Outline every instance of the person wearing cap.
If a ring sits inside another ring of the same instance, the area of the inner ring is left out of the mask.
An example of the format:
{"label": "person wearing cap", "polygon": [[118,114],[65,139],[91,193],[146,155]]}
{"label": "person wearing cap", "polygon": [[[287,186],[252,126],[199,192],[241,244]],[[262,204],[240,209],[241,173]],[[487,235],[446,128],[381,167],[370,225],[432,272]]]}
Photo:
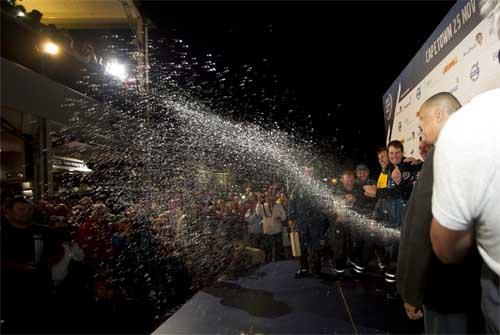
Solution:
{"label": "person wearing cap", "polygon": [[364,186],[368,185],[372,186],[376,185],[376,181],[370,178],[370,171],[368,167],[364,164],[359,164],[356,168],[355,190],[356,190],[358,199],[357,204],[358,210],[362,212],[361,214],[369,215],[373,212],[375,205],[376,200],[372,197],[366,196],[364,190]]}
{"label": "person wearing cap", "polygon": [[[356,230],[351,230],[351,251],[350,262],[352,266],[351,272],[355,280],[359,279],[365,272],[372,253],[374,249],[375,241],[369,237]],[[369,178],[370,172],[369,168],[364,164],[359,164],[356,168],[356,178],[354,184],[353,193],[356,199],[356,201],[353,209],[357,212],[362,215],[370,216],[374,209],[376,200],[372,197],[365,195],[364,186],[370,185],[372,186],[377,184],[373,179]]]}

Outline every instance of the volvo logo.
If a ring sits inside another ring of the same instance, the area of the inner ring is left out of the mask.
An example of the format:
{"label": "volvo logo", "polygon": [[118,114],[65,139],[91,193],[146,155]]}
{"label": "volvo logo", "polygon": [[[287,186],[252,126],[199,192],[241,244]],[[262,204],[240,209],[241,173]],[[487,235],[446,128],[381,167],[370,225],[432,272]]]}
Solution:
{"label": "volvo logo", "polygon": [[388,121],[390,120],[392,116],[392,112],[393,104],[392,94],[389,93],[385,101],[385,112],[386,120]]}
{"label": "volvo logo", "polygon": [[480,73],[479,62],[477,62],[472,66],[471,70],[470,75],[471,80],[475,82],[476,81],[478,80]]}

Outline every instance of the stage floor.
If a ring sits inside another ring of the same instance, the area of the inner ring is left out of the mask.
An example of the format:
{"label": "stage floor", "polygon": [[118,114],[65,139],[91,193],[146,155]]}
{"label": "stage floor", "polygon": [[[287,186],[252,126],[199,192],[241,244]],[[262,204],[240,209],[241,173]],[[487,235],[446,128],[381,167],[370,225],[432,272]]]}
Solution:
{"label": "stage floor", "polygon": [[[340,334],[393,333],[407,334],[412,333],[418,334],[423,332],[423,321],[411,321],[406,318],[401,300],[387,301],[384,295],[376,294],[375,289],[377,275],[369,275],[360,282],[355,282],[348,276],[342,281],[312,278],[312,277],[297,279],[293,276],[298,266],[297,261],[282,261],[265,265],[248,275],[240,278],[222,278],[214,285],[199,292],[159,327],[153,334]],[[325,264],[323,270],[328,273],[330,267]]]}

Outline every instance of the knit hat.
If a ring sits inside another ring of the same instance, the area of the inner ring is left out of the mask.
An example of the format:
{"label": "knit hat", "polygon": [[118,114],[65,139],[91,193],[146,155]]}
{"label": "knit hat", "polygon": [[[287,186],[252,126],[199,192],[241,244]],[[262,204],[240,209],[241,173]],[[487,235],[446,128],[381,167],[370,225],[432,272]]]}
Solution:
{"label": "knit hat", "polygon": [[369,168],[364,164],[359,164],[358,166],[357,164],[356,171],[368,171],[369,173]]}

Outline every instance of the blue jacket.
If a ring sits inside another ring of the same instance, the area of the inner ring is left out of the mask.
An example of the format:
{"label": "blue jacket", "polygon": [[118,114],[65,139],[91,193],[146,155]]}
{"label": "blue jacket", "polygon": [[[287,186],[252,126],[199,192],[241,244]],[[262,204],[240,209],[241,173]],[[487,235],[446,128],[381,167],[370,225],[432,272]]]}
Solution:
{"label": "blue jacket", "polygon": [[289,219],[296,222],[296,228],[300,235],[302,245],[316,250],[327,245],[328,240],[329,220],[327,215],[322,210],[320,204],[321,198],[317,195],[315,195],[300,188],[296,188],[292,193],[289,200],[288,213]]}

